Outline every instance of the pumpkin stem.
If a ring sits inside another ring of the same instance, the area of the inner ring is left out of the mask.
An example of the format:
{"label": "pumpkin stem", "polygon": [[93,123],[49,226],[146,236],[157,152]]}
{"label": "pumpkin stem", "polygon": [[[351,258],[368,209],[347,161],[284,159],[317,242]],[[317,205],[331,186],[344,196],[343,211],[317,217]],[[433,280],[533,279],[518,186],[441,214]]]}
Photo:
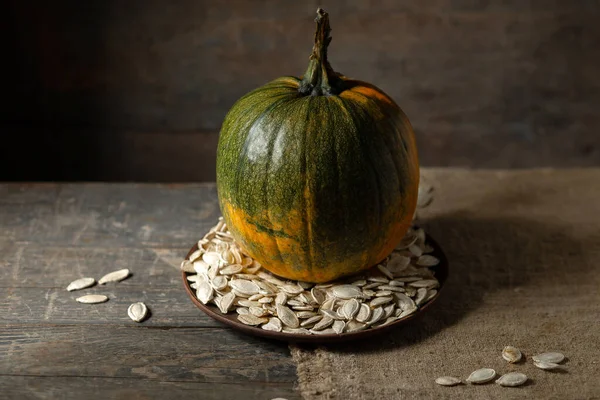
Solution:
{"label": "pumpkin stem", "polygon": [[299,88],[299,92],[305,95],[319,96],[320,95],[334,95],[341,92],[340,87],[342,81],[339,76],[332,68],[327,59],[327,50],[328,46],[331,41],[329,20],[328,13],[320,8],[317,11],[317,16],[315,20],[317,27],[315,34],[314,44],[310,59],[309,65],[303,78]]}

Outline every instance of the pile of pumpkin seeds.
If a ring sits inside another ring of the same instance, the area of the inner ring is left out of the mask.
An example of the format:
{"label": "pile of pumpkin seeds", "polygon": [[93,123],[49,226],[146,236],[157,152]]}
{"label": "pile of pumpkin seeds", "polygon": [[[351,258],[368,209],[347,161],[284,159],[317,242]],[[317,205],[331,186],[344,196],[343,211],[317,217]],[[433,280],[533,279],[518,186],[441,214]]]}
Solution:
{"label": "pile of pumpkin seeds", "polygon": [[430,254],[435,250],[426,241],[425,231],[419,228],[411,228],[399,245],[386,260],[366,272],[342,280],[322,284],[285,280],[270,273],[241,249],[234,240],[221,216],[218,222],[198,243],[198,249],[182,262],[181,269],[189,273],[187,278],[199,301],[205,304],[215,304],[222,314],[237,313],[237,319],[244,324],[278,332],[320,335],[353,332],[386,325],[415,313],[419,308],[436,296],[439,283],[430,268],[436,266],[441,260]]}
{"label": "pile of pumpkin seeds", "polygon": [[[566,358],[562,353],[554,352],[547,352],[536,355],[532,357],[533,364],[538,368],[544,370],[555,370],[564,368],[561,364]],[[472,372],[466,380],[466,382],[477,385],[489,383],[497,377],[496,371],[491,368],[482,368]],[[518,372],[509,372],[496,379],[495,383],[501,386],[508,387],[516,387],[525,384],[529,379],[525,374]],[[519,363],[523,358],[522,352],[514,346],[505,346],[501,354],[503,359],[512,364]],[[454,386],[462,384],[462,380],[453,376],[443,376],[436,379],[435,383],[442,386]]]}

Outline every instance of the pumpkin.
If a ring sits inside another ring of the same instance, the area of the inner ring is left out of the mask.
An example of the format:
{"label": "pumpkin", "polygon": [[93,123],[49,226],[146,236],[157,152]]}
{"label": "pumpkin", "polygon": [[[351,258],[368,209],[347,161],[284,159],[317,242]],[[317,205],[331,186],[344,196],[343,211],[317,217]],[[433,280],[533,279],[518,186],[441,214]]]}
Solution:
{"label": "pumpkin", "polygon": [[315,41],[308,68],[303,77],[282,77],[250,92],[238,100],[227,114],[221,129],[217,152],[217,184],[219,204],[228,229],[245,252],[274,274],[291,279],[310,282],[325,282],[369,268],[387,257],[408,230],[415,210],[419,183],[419,166],[413,130],[407,117],[390,97],[373,85],[346,77],[333,71],[327,59],[327,49],[331,40],[328,14],[319,8],[317,12]]}

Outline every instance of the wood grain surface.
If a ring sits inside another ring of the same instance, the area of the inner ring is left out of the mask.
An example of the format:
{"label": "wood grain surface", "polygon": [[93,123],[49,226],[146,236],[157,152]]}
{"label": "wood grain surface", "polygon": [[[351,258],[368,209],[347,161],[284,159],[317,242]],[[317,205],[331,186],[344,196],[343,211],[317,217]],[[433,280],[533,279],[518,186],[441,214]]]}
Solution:
{"label": "wood grain surface", "polygon": [[[182,286],[178,265],[193,243],[216,221],[218,210],[214,185],[58,184],[2,184],[0,190],[0,390],[2,399],[80,399],[84,398],[145,399],[176,399],[190,395],[204,399],[243,399],[300,398],[294,390],[296,373],[285,344],[245,336],[221,325],[200,312],[190,301]],[[133,275],[124,281],[68,293],[65,288],[72,280],[86,276],[100,278],[103,274],[121,268],[129,268]],[[151,317],[139,325],[127,317],[127,306],[136,301],[144,301],[151,313]],[[76,303],[75,298],[87,293],[102,293],[111,298],[107,303],[92,305]]]}
{"label": "wood grain surface", "polygon": [[11,55],[1,68],[7,68],[4,91],[11,100],[0,112],[0,128],[22,145],[0,150],[0,176],[13,179],[118,180],[147,180],[170,181],[213,180],[217,135],[226,112],[241,95],[281,75],[301,75],[306,68],[314,27],[314,11],[319,4],[330,13],[332,26],[331,65],[341,72],[379,86],[400,104],[415,126],[422,164],[432,166],[515,167],[600,165],[599,127],[600,70],[600,3],[596,0],[431,0],[427,2],[359,0],[286,1],[280,0],[181,1],[166,4],[159,0],[23,2],[11,1],[1,17],[8,32],[0,38]]}

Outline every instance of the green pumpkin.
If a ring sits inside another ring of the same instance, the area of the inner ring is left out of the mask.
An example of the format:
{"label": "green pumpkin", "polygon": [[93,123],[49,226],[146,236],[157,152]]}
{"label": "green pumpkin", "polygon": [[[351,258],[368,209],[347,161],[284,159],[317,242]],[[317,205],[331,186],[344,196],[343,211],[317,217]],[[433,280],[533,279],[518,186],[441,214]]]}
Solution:
{"label": "green pumpkin", "polygon": [[228,113],[222,126],[217,153],[217,184],[220,207],[228,227],[235,239],[246,252],[270,271],[285,278],[313,282],[324,282],[371,267],[388,256],[409,228],[416,206],[419,178],[418,158],[412,126],[406,116],[390,97],[373,85],[346,77],[333,71],[327,59],[327,47],[331,40],[328,14],[319,8],[314,48],[304,77],[282,77],[250,92],[237,101]]}

